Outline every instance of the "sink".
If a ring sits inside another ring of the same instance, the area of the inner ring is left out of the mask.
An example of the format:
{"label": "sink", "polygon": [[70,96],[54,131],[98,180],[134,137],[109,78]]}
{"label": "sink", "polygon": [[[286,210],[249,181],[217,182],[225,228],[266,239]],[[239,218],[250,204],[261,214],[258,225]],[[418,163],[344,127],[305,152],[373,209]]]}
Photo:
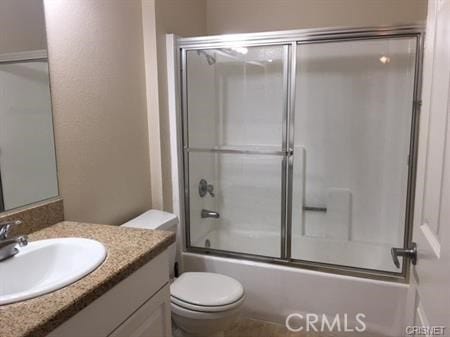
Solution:
{"label": "sink", "polygon": [[62,288],[82,278],[97,268],[106,259],[106,249],[102,243],[94,240],[82,238],[57,238],[30,242],[27,246],[20,248],[18,254],[7,260],[0,262],[0,305],[12,303],[36,297]]}

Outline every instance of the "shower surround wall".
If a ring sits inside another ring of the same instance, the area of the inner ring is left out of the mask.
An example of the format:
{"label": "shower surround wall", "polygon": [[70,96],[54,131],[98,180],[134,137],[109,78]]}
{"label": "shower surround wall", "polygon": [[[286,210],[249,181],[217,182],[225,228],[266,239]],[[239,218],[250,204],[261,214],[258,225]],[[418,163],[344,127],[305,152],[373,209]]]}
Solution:
{"label": "shower surround wall", "polygon": [[[243,49],[246,56],[254,61],[247,63],[236,62],[235,56],[220,50],[203,53],[191,51],[187,59],[187,90],[189,94],[187,101],[188,110],[196,112],[188,115],[189,124],[191,128],[188,136],[190,148],[223,150],[232,149],[252,150],[263,149],[281,150],[283,111],[283,62],[286,51],[282,46],[274,49],[261,48]],[[261,231],[270,233],[270,252],[266,251],[267,247],[247,250],[243,246],[240,251],[253,254],[266,255],[280,255],[281,183],[272,177],[281,175],[281,156],[236,154],[231,153],[189,152],[189,168],[190,202],[191,206],[190,221],[196,229],[191,232],[191,241],[203,246],[206,239],[212,240],[217,245],[217,238],[210,236],[215,232],[232,232],[236,230],[249,232]],[[214,185],[215,197],[208,196],[198,199],[198,182],[202,177]],[[219,211],[220,219],[199,219],[201,208]],[[227,244],[224,240],[217,248],[227,250]]]}
{"label": "shower surround wall", "polygon": [[[391,271],[398,271],[391,261],[390,248],[403,245],[408,168],[409,138],[413,97],[416,39],[413,37],[299,45],[297,49],[297,69],[295,98],[292,221],[292,258]],[[283,47],[244,47],[229,51],[223,48],[187,51],[187,102],[188,140],[190,149],[200,149],[206,152],[189,151],[190,217],[190,241],[194,247],[204,247],[208,238],[214,249],[267,256],[281,257],[282,187],[280,180],[282,173],[281,156],[234,153],[214,153],[207,150],[282,150],[285,59]],[[216,195],[199,198],[198,182],[203,178],[214,185]],[[200,219],[201,209],[218,211],[221,219]],[[304,206],[317,209],[305,211]]]}
{"label": "shower surround wall", "polygon": [[[414,86],[414,71],[415,53],[408,52],[416,49],[416,40],[409,38],[309,44],[297,48],[298,65],[296,86],[295,147],[302,151],[294,159],[294,173],[305,178],[294,179],[294,191],[298,190],[296,182],[306,181],[304,188],[304,199],[294,197],[293,211],[301,210],[301,204],[327,206],[328,212],[303,212],[304,224],[296,223],[292,228],[300,235],[381,244],[387,247],[403,245],[404,209],[406,202],[409,143]],[[292,219],[302,219],[301,215],[294,215]]]}
{"label": "shower surround wall", "polygon": [[[191,116],[190,122],[193,125],[200,125],[205,122],[213,127],[199,129],[189,135],[193,144],[202,142],[206,142],[211,144],[215,143],[217,134],[215,114],[210,113],[216,109],[216,103],[215,76],[214,72],[201,71],[207,62],[205,58],[199,57],[190,60],[189,65],[189,74],[192,78],[194,83],[201,83],[201,85],[189,86],[188,90],[195,96],[201,99],[193,99],[188,101],[189,108],[198,111],[198,114]],[[197,224],[197,231],[191,235],[191,240],[197,242],[201,239],[214,228],[215,219],[201,218],[201,213],[202,209],[213,210],[217,209],[217,199],[212,197],[208,194],[201,198],[199,192],[199,183],[201,179],[206,179],[208,183],[213,185],[217,191],[218,176],[216,169],[217,164],[215,158],[203,153],[193,154],[189,162],[190,182],[190,192],[189,197],[191,201],[192,209],[190,213],[190,221]]]}
{"label": "shower surround wall", "polygon": [[[218,67],[218,100],[216,110],[219,118],[218,148],[259,149],[281,150],[283,99],[283,48],[272,49],[264,48],[247,49],[246,57],[252,61],[243,63],[230,57],[225,58],[218,55],[218,61],[222,61]],[[263,255],[280,255],[281,189],[280,181],[272,178],[281,175],[281,164],[280,157],[262,155],[224,154],[220,156],[216,168],[219,178],[219,208],[223,215],[218,225],[222,232],[245,231],[250,233],[259,232],[267,232],[272,233],[269,244],[266,248],[244,245],[238,251]],[[231,241],[222,240],[220,246],[227,250]],[[266,252],[267,247],[273,248],[273,252]]]}

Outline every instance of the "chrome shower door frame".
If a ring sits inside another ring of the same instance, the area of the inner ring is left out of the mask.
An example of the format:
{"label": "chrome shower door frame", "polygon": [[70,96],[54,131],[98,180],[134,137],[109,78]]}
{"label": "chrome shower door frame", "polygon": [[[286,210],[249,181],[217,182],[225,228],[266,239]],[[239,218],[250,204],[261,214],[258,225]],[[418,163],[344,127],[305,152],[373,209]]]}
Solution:
{"label": "chrome shower door frame", "polygon": [[4,212],[5,210],[4,199],[2,183],[1,170],[1,164],[0,166],[0,212]]}
{"label": "chrome shower door frame", "polygon": [[[182,164],[184,193],[179,197],[185,225],[185,249],[189,252],[242,259],[246,259],[344,275],[398,282],[407,282],[411,263],[404,263],[400,273],[293,259],[291,255],[292,229],[292,203],[295,105],[295,88],[297,59],[296,54],[298,45],[312,43],[377,39],[397,37],[416,37],[416,46],[413,100],[411,120],[410,143],[404,236],[404,247],[408,247],[412,239],[412,226],[414,207],[414,200],[419,124],[422,61],[423,55],[424,29],[423,25],[410,25],[406,26],[354,28],[339,28],[309,29],[273,32],[238,34],[183,38],[178,38],[176,48],[179,65],[178,72],[181,85],[178,85],[181,101],[179,114],[182,126],[177,138],[182,140],[178,146],[182,156]],[[188,148],[187,75],[187,51],[203,49],[228,48],[235,46],[271,46],[282,45],[288,48],[283,73],[287,75],[283,82],[284,110],[283,114],[282,151],[248,151],[236,149],[222,150]],[[191,245],[190,236],[189,158],[189,151],[282,155],[281,189],[282,193],[281,236],[281,247],[280,258],[263,256],[209,248],[195,247]]]}

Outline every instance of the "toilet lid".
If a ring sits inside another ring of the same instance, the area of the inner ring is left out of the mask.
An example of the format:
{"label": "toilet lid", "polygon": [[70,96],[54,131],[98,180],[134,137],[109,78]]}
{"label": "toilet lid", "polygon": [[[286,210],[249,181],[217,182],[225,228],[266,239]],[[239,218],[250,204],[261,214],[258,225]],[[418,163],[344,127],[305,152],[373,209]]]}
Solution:
{"label": "toilet lid", "polygon": [[243,297],[244,290],[241,284],[236,280],[230,277],[221,274],[202,272],[188,272],[184,273],[172,283],[170,288],[171,296],[176,298],[181,301],[200,306],[223,306],[237,301]]}

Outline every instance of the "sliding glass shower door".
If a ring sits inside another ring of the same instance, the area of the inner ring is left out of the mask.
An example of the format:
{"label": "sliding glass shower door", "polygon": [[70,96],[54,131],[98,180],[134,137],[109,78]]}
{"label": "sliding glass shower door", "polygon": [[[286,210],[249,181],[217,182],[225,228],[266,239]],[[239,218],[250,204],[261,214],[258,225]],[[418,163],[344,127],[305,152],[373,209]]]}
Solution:
{"label": "sliding glass shower door", "polygon": [[318,42],[299,44],[296,51],[296,73],[293,175],[292,186],[292,236],[291,255],[293,259],[378,270],[399,272],[392,262],[390,251],[391,247],[403,247],[405,235],[405,217],[407,213],[407,201],[409,164],[412,157],[410,151],[417,39],[413,37],[396,37],[346,41]]}
{"label": "sliding glass shower door", "polygon": [[284,220],[282,215],[285,204],[284,176],[286,159],[286,119],[288,46],[280,45],[251,47],[234,45],[226,48],[198,49],[185,51],[183,55],[185,67],[183,73],[185,86],[183,90],[184,122],[185,179],[189,182],[186,194],[189,221],[188,242],[193,247],[279,258],[281,253],[281,232]]}
{"label": "sliding glass shower door", "polygon": [[419,72],[422,35],[415,26],[395,29],[325,31],[311,30],[181,39],[180,49],[183,137],[184,198],[187,247],[189,251],[239,257],[348,274],[398,280],[406,276],[407,266],[400,257],[400,266],[396,266],[391,256],[391,248],[407,248],[411,240],[418,125]]}

